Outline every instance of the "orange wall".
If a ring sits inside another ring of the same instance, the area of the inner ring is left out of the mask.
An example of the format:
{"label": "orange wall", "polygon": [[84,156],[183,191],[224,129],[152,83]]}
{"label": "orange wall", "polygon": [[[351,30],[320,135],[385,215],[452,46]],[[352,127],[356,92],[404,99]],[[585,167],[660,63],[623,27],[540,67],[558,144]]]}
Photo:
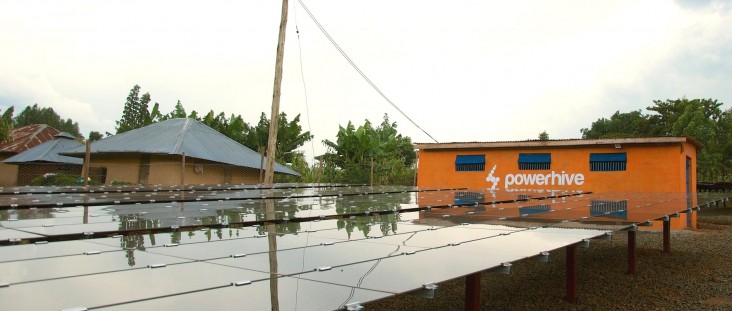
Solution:
{"label": "orange wall", "polygon": [[[661,145],[623,145],[621,149],[616,149],[612,146],[587,146],[544,148],[518,148],[447,150],[419,150],[418,187],[466,187],[470,189],[490,189],[493,183],[486,180],[495,165],[495,171],[491,176],[500,178],[495,189],[580,190],[598,192],[686,192],[686,156],[690,157],[692,164],[690,180],[691,184],[691,192],[696,192],[696,148],[688,143]],[[624,151],[627,155],[627,171],[599,172],[589,170],[589,153],[615,153]],[[576,183],[561,185],[553,178],[554,184],[535,185],[520,184],[509,184],[520,179],[516,174],[540,174],[545,175],[553,173],[560,174],[565,173],[576,178],[581,174],[584,180],[581,184]],[[551,153],[551,170],[518,170],[518,157],[519,153]],[[485,170],[480,172],[455,172],[455,160],[457,155],[486,155]]]}

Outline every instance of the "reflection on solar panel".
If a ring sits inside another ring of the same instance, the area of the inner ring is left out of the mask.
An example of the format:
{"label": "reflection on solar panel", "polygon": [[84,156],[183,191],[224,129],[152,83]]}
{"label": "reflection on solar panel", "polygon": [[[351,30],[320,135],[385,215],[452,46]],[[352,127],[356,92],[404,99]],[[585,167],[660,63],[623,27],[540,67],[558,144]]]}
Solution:
{"label": "reflection on solar panel", "polygon": [[[214,309],[242,307],[242,301],[234,297],[246,297],[246,307],[257,310],[278,307],[282,310],[358,309],[360,304],[426,288],[433,288],[431,284],[470,275],[563,247],[569,251],[583,240],[602,236],[613,230],[633,229],[635,225],[669,217],[727,199],[713,194],[696,195],[647,193],[599,194],[573,192],[498,192],[457,189],[419,189],[411,187],[320,186],[281,185],[268,189],[249,187],[201,187],[182,190],[149,188],[143,189],[55,188],[48,194],[36,189],[5,191],[0,197],[0,246],[0,278],[0,310],[89,308],[120,309]],[[42,293],[43,299],[17,299]],[[444,269],[431,269],[437,261]]]}

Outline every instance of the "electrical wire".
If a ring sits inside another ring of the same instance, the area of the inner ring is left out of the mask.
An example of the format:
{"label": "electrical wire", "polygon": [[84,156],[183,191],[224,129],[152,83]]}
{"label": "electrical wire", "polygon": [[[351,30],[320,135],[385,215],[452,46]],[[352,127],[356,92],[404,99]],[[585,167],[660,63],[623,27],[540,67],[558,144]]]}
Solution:
{"label": "electrical wire", "polygon": [[346,53],[336,42],[329,34],[305,5],[302,0],[298,0],[299,3],[308,15],[325,36],[348,62],[360,75],[366,82],[394,108],[400,113],[416,127],[438,144],[438,141],[428,133],[415,122],[380,90],[365,74]]}
{"label": "electrical wire", "polygon": [[[302,53],[300,33],[298,25],[297,12],[297,8],[294,11],[295,26],[297,38],[299,59],[302,85],[304,94],[304,101],[306,109],[306,116],[309,133],[312,133],[312,129],[310,119],[308,100],[307,89],[305,80],[304,69],[302,58]],[[306,250],[309,243],[309,238],[312,227],[312,222],[309,222],[309,227],[306,234],[305,246],[302,250],[302,254],[301,271],[304,271],[305,265]],[[298,277],[296,282],[295,299],[295,306],[298,306],[300,278]],[[315,163],[315,155],[314,144],[311,138],[310,142],[312,154],[312,163]],[[308,217],[311,217],[313,206],[310,206]]]}

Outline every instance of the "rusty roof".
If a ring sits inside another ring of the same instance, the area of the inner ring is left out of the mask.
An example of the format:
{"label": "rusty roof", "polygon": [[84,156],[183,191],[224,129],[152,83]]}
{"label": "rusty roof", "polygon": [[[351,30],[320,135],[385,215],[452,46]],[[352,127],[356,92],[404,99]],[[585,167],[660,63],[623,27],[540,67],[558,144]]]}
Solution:
{"label": "rusty roof", "polygon": [[10,138],[7,142],[0,144],[0,152],[17,154],[25,151],[52,139],[61,132],[52,127],[44,124],[34,124],[10,130]]}
{"label": "rusty roof", "polygon": [[58,153],[62,151],[74,148],[79,146],[83,146],[83,144],[75,140],[76,138],[68,133],[62,132],[54,138],[56,139],[45,142],[21,153],[15,155],[1,162],[11,164],[47,163],[77,164],[79,165],[83,164],[83,159],[59,155]]}

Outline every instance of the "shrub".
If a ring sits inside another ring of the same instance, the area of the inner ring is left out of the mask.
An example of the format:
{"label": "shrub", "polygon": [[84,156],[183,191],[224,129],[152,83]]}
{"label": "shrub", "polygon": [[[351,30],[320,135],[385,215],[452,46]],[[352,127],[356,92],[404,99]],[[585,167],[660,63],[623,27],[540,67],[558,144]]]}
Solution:
{"label": "shrub", "polygon": [[[80,176],[72,175],[61,173],[47,173],[43,175],[32,179],[31,184],[38,186],[70,186],[79,185],[83,184],[83,178]],[[95,180],[90,180],[88,184],[91,185],[99,185],[99,182],[93,181]]]}

